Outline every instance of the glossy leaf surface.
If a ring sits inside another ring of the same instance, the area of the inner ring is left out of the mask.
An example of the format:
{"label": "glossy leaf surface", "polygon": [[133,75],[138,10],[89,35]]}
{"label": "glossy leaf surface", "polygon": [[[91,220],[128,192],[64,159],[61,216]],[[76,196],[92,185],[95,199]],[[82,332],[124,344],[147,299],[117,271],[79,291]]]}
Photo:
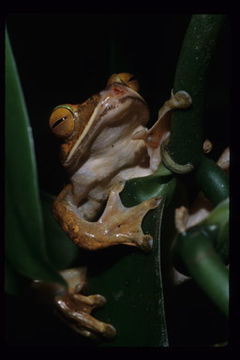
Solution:
{"label": "glossy leaf surface", "polygon": [[161,225],[164,203],[162,202],[158,208],[149,212],[143,220],[143,226],[144,232],[152,234],[154,241],[154,245],[152,251],[147,254],[133,247],[121,246],[116,246],[100,252],[88,254],[85,260],[88,265],[88,293],[99,293],[105,296],[107,300],[106,306],[96,311],[96,317],[117,327],[117,337],[110,342],[100,342],[101,346],[164,346],[168,346],[168,339],[165,316],[163,290],[162,285],[160,251],[160,241]]}
{"label": "glossy leaf surface", "polygon": [[6,101],[5,105],[6,111],[5,142],[5,188],[6,192],[5,197],[6,252],[6,258],[15,271],[27,277],[35,279],[36,278],[48,281],[58,281],[62,282],[62,279],[49,262],[45,247],[45,237],[38,191],[37,175],[32,134],[24,99],[12,51],[7,33],[6,34]]}
{"label": "glossy leaf surface", "polygon": [[[89,273],[89,293],[100,293],[106,297],[107,303],[103,309],[97,310],[96,316],[116,327],[118,336],[111,342],[104,342],[101,346],[158,346],[163,347],[168,346],[168,337],[165,316],[164,300],[162,280],[161,250],[161,226],[165,205],[171,201],[176,185],[176,180],[172,178],[171,172],[161,165],[154,175],[128,180],[120,196],[124,206],[133,206],[151,197],[158,197],[162,199],[158,208],[150,211],[143,220],[142,227],[144,232],[153,235],[153,247],[149,254],[133,247],[118,246],[93,254],[88,254],[87,262]],[[147,332],[145,326],[147,322]]]}

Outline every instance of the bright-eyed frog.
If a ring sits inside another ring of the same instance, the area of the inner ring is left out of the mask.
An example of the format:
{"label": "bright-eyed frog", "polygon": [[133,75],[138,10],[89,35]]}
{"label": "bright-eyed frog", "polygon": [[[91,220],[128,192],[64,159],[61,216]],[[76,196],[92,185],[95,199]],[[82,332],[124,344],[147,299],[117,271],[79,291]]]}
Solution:
{"label": "bright-eyed frog", "polygon": [[[69,173],[70,181],[55,200],[53,207],[53,215],[71,239],[80,247],[90,250],[95,250],[118,244],[123,244],[136,246],[144,250],[150,250],[152,246],[152,237],[143,233],[141,226],[143,218],[149,210],[158,206],[162,199],[156,198],[148,199],[134,207],[126,208],[122,203],[119,195],[128,179],[150,175],[157,169],[161,161],[160,145],[170,132],[169,111],[175,108],[181,108],[188,107],[191,102],[189,95],[183,91],[172,95],[159,111],[158,120],[151,129],[147,129],[146,125],[149,119],[149,112],[146,102],[138,92],[139,88],[138,83],[131,74],[126,73],[112,74],[107,83],[106,88],[79,105],[64,104],[56,107],[51,114],[49,122],[51,130],[55,135],[63,140],[61,147],[61,159],[63,165]],[[109,336],[109,325],[105,324],[108,329],[102,329],[102,335]]]}
{"label": "bright-eyed frog", "polygon": [[152,238],[148,235],[144,235],[141,229],[141,223],[144,216],[149,210],[156,207],[159,203],[160,199],[150,199],[132,208],[125,208],[121,202],[119,195],[126,181],[132,178],[150,175],[157,169],[161,160],[160,149],[161,143],[169,132],[168,111],[175,107],[183,107],[188,105],[188,97],[182,92],[177,93],[178,97],[174,95],[164,105],[160,110],[157,123],[149,130],[145,127],[149,119],[149,110],[144,100],[138,92],[138,84],[129,73],[113,74],[108,81],[105,89],[98,94],[93,96],[80,105],[72,105],[68,104],[57,106],[52,113],[49,121],[50,127],[54,134],[64,140],[61,149],[62,163],[69,173],[70,182],[57,197],[53,207],[54,216],[72,240],[78,245],[86,249],[93,250],[119,244],[125,244],[137,246],[143,249],[151,248]]}

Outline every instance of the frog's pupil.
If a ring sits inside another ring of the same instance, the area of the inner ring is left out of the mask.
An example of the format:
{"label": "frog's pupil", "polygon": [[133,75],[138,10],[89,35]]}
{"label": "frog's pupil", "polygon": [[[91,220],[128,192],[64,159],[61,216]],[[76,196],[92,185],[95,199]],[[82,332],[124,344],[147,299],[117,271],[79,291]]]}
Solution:
{"label": "frog's pupil", "polygon": [[66,120],[66,117],[62,117],[62,118],[56,121],[52,127],[53,128],[54,128],[59,125],[59,124],[65,120]]}

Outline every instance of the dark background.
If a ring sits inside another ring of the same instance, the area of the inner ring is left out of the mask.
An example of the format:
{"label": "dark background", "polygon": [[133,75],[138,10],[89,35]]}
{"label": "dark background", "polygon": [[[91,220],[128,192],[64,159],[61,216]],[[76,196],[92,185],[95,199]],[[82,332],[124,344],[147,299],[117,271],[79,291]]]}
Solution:
{"label": "dark background", "polygon": [[[54,106],[64,103],[80,103],[93,94],[103,89],[109,76],[115,72],[132,72],[140,81],[141,93],[149,105],[151,113],[151,123],[156,120],[158,109],[169,96],[173,83],[177,61],[185,32],[191,18],[191,14],[117,14],[45,14],[9,14],[6,20],[9,35],[21,81],[34,137],[39,183],[40,188],[55,195],[59,193],[67,179],[59,160],[59,144],[48,128],[48,118]],[[179,305],[169,303],[168,310],[170,344],[177,346],[194,346],[211,343],[225,337],[221,332],[222,328],[226,329],[224,320],[199,291],[192,285],[187,285],[176,295]],[[213,142],[212,158],[217,159],[223,150],[229,143],[229,77],[230,69],[229,58],[230,54],[229,41],[230,26],[228,18],[220,33],[218,44],[209,71],[208,86],[206,90],[206,110],[204,122],[205,135]],[[9,341],[13,343],[48,343],[53,341],[54,336],[57,343],[63,342],[80,344],[78,336],[58,323],[49,315],[47,325],[46,319],[49,312],[40,307],[36,313],[36,306],[32,308],[24,302],[17,304],[11,297],[7,303],[11,313],[8,327]],[[16,319],[21,323],[22,333],[15,323]],[[24,315],[29,312],[29,319]],[[34,328],[33,324],[40,324]],[[23,310],[21,315],[19,308]]]}

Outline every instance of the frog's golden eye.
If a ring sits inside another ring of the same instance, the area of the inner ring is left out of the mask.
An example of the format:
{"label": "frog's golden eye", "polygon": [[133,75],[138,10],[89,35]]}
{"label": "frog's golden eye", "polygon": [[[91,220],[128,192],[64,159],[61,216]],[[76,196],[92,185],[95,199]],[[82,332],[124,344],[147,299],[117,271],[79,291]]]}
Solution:
{"label": "frog's golden eye", "polygon": [[49,121],[49,125],[54,135],[60,138],[64,138],[69,137],[72,133],[74,129],[74,117],[73,113],[69,108],[65,107],[58,107],[56,108],[55,108],[50,117]]}

